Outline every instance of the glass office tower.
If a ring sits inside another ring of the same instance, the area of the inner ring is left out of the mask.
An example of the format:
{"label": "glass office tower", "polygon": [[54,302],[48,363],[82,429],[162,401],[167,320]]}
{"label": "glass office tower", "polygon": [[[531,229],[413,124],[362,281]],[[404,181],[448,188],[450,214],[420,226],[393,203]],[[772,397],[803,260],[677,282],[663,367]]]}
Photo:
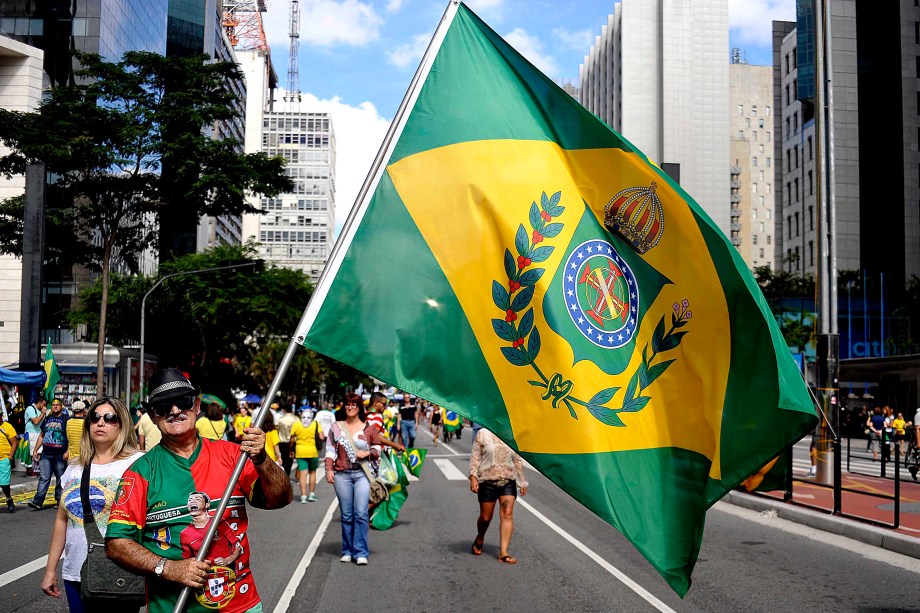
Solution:
{"label": "glass office tower", "polygon": [[119,60],[125,51],[142,50],[165,54],[167,39],[167,11],[169,0],[0,0],[0,34],[44,50],[45,86],[73,84],[75,64],[69,52],[73,49],[100,54],[104,58],[111,61]]}

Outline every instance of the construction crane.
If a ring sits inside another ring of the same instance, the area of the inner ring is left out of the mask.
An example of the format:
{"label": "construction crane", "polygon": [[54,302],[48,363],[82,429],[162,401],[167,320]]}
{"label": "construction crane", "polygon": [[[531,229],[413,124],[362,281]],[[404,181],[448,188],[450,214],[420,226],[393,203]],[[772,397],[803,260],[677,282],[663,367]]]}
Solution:
{"label": "construction crane", "polygon": [[237,49],[249,49],[268,50],[268,46],[262,20],[262,14],[266,12],[268,3],[264,0],[224,0],[223,7],[222,25],[232,46]]}
{"label": "construction crane", "polygon": [[288,69],[286,91],[284,98],[286,109],[288,111],[298,110],[294,106],[299,104],[301,100],[299,74],[299,70],[298,66],[300,21],[300,11],[299,0],[290,0],[289,28],[290,44],[289,48]]}

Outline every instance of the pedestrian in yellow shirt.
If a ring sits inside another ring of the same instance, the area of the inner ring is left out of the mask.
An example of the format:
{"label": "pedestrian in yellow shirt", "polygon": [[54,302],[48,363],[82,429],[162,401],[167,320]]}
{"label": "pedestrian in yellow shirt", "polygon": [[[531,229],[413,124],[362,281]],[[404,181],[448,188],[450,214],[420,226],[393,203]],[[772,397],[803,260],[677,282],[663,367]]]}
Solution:
{"label": "pedestrian in yellow shirt", "polygon": [[77,400],[72,403],[72,417],[67,422],[66,429],[68,444],[68,450],[64,458],[72,463],[80,457],[80,443],[82,436],[85,418],[85,404],[82,400]]}
{"label": "pedestrian in yellow shirt", "polygon": [[264,418],[261,428],[266,434],[265,450],[271,460],[280,466],[282,465],[279,444],[280,443],[279,432],[275,424],[274,417],[271,412],[267,412]]}
{"label": "pedestrian in yellow shirt", "polygon": [[245,433],[243,429],[250,427],[251,423],[251,417],[248,408],[244,406],[240,407],[239,412],[234,418],[233,422],[236,438],[238,441],[242,439]]}
{"label": "pedestrian in yellow shirt", "polygon": [[[305,426],[302,421],[295,422],[291,429],[290,443],[294,449],[293,453],[297,463],[298,473],[298,478],[301,494],[300,502],[304,503],[316,501],[315,489],[316,483],[316,471],[319,463],[317,441],[325,441],[325,435],[317,422],[311,418],[309,424]],[[307,493],[307,479],[309,473],[309,497]]]}
{"label": "pedestrian in yellow shirt", "polygon": [[899,412],[896,418],[892,421],[891,426],[894,432],[894,436],[898,450],[899,455],[903,455],[905,451],[905,442],[906,422],[902,413]]}
{"label": "pedestrian in yellow shirt", "polygon": [[196,420],[196,430],[200,437],[207,438],[213,440],[223,440],[227,428],[227,424],[223,417],[223,412],[221,406],[216,403],[210,403],[207,408],[206,414]]}
{"label": "pedestrian in yellow shirt", "polygon": [[15,513],[15,504],[11,495],[11,471],[12,461],[19,442],[19,438],[17,433],[13,426],[4,420],[4,413],[0,410],[0,487],[6,497],[7,506],[10,513]]}

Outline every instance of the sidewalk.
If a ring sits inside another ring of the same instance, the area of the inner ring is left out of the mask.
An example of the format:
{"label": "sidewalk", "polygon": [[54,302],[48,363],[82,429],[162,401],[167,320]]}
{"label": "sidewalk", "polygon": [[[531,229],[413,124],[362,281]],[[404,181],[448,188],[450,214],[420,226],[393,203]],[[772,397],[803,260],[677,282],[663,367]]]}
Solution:
{"label": "sidewalk", "polygon": [[[781,518],[915,558],[920,559],[920,483],[914,482],[905,471],[906,481],[900,481],[900,515],[898,529],[870,524],[867,520],[893,526],[895,501],[858,493],[894,495],[894,480],[852,473],[843,473],[842,487],[853,491],[842,491],[841,516],[831,514],[833,507],[833,489],[813,483],[813,479],[793,481],[793,501],[785,503],[782,491],[755,494],[733,491],[722,500],[727,502],[760,512],[772,510]],[[805,476],[796,474],[797,479]]]}
{"label": "sidewalk", "polygon": [[[11,479],[11,493],[17,505],[17,511],[26,508],[27,503],[32,497],[37,488],[38,480],[38,476],[31,477],[27,477],[23,466],[17,463],[17,467],[12,470]],[[56,483],[56,478],[52,475],[47,498],[46,496],[45,505],[47,507],[54,504],[54,490]]]}

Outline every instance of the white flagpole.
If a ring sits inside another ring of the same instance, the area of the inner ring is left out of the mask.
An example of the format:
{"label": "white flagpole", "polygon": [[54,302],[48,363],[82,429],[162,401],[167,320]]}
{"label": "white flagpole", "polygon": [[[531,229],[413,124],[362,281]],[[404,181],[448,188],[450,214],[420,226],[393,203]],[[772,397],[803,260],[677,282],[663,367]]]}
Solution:
{"label": "white flagpole", "polygon": [[[377,185],[385,168],[384,163],[390,156],[408,118],[408,110],[412,108],[418,97],[420,86],[427,77],[434,59],[459,6],[459,0],[451,0],[446,9],[404,97],[346,222],[342,232],[334,247],[328,263],[320,277],[316,288],[303,314],[270,387],[252,421],[251,427],[260,428],[272,400],[277,393],[296,352],[318,311],[318,306],[312,309],[310,305],[320,305],[354,235],[354,231],[367,208],[370,196]],[[230,499],[248,459],[248,455],[241,451],[233,472],[216,511],[209,523],[205,538],[196,557],[197,561],[203,561],[216,534],[218,526],[229,504]],[[184,587],[174,607],[174,613],[182,613],[192,588]]]}

